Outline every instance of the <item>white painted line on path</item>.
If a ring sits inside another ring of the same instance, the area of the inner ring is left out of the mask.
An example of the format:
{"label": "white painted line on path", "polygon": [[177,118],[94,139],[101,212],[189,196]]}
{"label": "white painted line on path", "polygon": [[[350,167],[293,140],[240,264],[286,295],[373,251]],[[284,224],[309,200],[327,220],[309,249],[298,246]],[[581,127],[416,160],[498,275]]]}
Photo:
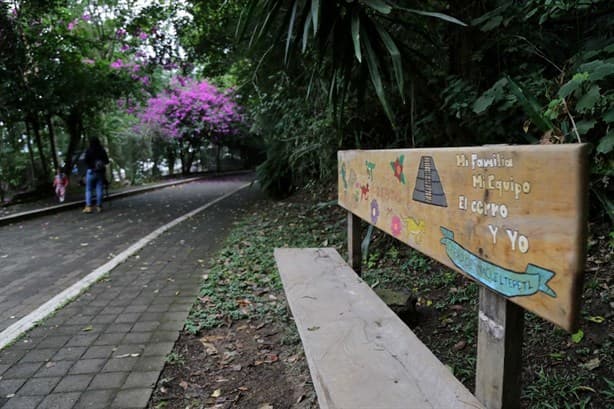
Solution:
{"label": "white painted line on path", "polygon": [[37,322],[43,319],[68,302],[117,266],[144,247],[163,233],[180,223],[247,187],[251,185],[251,182],[241,186],[234,190],[219,197],[196,209],[185,214],[162,226],[138,241],[106,263],[95,270],[82,279],[65,290],[58,294],[29,314],[13,324],[0,333],[0,350],[5,347],[22,334],[36,325]]}

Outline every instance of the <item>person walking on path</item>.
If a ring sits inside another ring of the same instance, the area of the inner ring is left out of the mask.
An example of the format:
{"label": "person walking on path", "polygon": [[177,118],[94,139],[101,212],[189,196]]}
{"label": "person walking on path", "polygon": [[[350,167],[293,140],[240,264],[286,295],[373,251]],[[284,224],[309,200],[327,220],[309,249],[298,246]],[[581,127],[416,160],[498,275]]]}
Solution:
{"label": "person walking on path", "polygon": [[92,137],[90,140],[90,144],[86,151],[85,158],[85,162],[87,167],[86,176],[85,204],[84,213],[92,213],[92,192],[94,188],[96,192],[96,211],[100,212],[102,209],[103,187],[105,179],[106,166],[109,162],[108,156],[98,137]]}

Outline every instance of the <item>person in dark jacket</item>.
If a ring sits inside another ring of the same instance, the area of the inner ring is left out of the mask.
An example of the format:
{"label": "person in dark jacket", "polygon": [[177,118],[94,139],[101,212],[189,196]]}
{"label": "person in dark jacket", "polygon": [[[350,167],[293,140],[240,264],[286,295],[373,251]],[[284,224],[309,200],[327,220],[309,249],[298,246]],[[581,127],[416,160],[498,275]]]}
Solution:
{"label": "person in dark jacket", "polygon": [[97,137],[91,137],[89,146],[86,151],[85,156],[86,169],[86,176],[85,207],[83,210],[84,213],[92,213],[92,192],[95,188],[96,194],[96,211],[101,213],[102,209],[103,187],[105,179],[106,166],[109,162],[108,156],[100,141]]}

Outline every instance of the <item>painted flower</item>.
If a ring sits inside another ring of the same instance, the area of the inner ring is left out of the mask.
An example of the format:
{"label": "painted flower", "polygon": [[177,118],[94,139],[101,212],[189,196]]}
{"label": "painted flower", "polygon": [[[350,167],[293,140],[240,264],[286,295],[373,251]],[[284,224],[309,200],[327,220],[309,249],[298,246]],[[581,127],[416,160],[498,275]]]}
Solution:
{"label": "painted flower", "polygon": [[377,200],[373,199],[371,202],[371,211],[370,209],[371,220],[372,224],[377,224],[377,221],[380,214],[379,208]]}
{"label": "painted flower", "polygon": [[396,215],[395,214],[392,218],[391,225],[391,231],[394,236],[397,237],[400,235],[402,228],[402,223],[400,217]]}
{"label": "painted flower", "polygon": [[390,162],[391,167],[394,173],[394,175],[401,183],[405,184],[405,177],[403,173],[403,169],[404,155],[400,155],[394,162]]}

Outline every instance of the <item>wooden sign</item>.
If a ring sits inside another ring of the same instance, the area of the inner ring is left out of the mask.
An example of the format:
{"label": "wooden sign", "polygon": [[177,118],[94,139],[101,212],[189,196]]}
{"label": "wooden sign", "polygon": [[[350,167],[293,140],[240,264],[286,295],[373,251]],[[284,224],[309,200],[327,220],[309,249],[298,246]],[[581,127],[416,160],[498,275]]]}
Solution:
{"label": "wooden sign", "polygon": [[570,331],[575,330],[580,304],[585,256],[587,177],[587,144],[564,145],[497,146],[455,148],[354,151],[338,151],[339,183],[339,204],[366,221],[432,258],[465,275],[532,312]]}

